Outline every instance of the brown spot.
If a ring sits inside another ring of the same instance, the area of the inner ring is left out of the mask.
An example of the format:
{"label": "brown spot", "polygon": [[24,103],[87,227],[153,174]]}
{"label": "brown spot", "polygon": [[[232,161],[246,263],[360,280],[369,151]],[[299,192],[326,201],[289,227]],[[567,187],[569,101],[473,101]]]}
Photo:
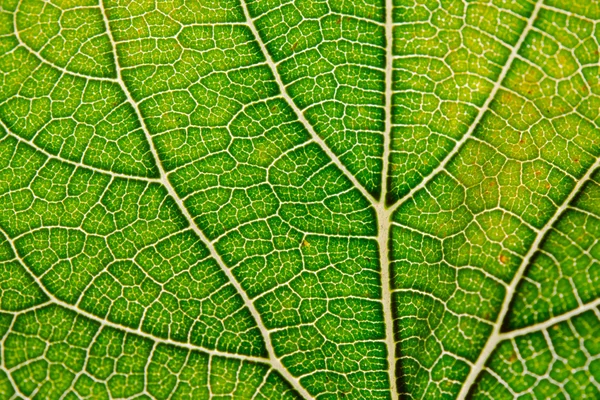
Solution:
{"label": "brown spot", "polygon": [[306,240],[303,240],[302,245],[303,247],[307,247],[307,248],[311,247],[310,243]]}
{"label": "brown spot", "polygon": [[541,171],[537,170],[534,172],[535,176],[540,176],[541,175]]}
{"label": "brown spot", "polygon": [[506,264],[508,261],[508,257],[506,255],[502,254],[499,256],[499,260],[501,264],[506,265]]}

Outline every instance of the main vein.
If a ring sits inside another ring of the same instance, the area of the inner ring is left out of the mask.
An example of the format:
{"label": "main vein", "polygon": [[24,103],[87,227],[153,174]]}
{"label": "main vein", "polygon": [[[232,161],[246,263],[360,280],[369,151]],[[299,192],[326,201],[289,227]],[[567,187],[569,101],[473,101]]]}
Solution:
{"label": "main vein", "polygon": [[[377,213],[389,217],[385,222],[390,222],[394,211],[427,185],[433,178],[446,169],[447,165],[473,135],[500,89],[506,76],[511,68],[513,63],[529,32],[532,28],[543,2],[538,0],[521,34],[512,49],[491,91],[465,134],[455,145],[438,166],[425,177],[418,185],[414,187],[401,199],[391,206],[386,213]],[[551,226],[555,219],[555,217],[546,225],[546,229],[540,231],[530,251],[526,256],[509,286],[496,323],[493,328],[492,334],[474,366],[471,370],[459,394],[459,399],[465,398],[483,366],[497,344],[499,331],[515,291],[517,285],[520,280],[529,261],[546,232]],[[578,190],[578,184],[565,203],[567,205]],[[388,92],[391,82],[386,82],[386,99]],[[560,215],[564,206],[557,210],[555,216]],[[383,270],[390,270],[389,260]],[[388,117],[387,124],[391,128],[391,121]],[[389,108],[391,114],[391,103],[387,103]],[[388,50],[387,58],[392,56]],[[387,13],[391,12],[389,4]],[[388,4],[394,0],[387,0]],[[382,190],[385,196],[386,190]],[[390,62],[388,59],[388,69]],[[387,257],[387,249],[385,252]]]}
{"label": "main vein", "polygon": [[385,206],[388,188],[388,178],[389,160],[391,148],[392,119],[393,83],[393,0],[386,0],[386,15],[385,26],[386,44],[385,95],[386,112],[382,174],[381,182],[382,192],[379,204],[375,205],[378,221],[378,242],[381,274],[382,302],[384,317],[389,380],[392,399],[399,399],[397,383],[396,359],[394,329],[394,321],[392,307],[391,276],[391,264],[389,254],[389,239],[391,220],[391,212]]}
{"label": "main vein", "polygon": [[382,302],[385,324],[385,341],[387,350],[388,374],[392,399],[398,399],[398,394],[396,381],[396,363],[391,290],[389,250],[388,246],[391,211],[385,208],[385,201],[387,190],[387,183],[386,172],[388,168],[391,139],[391,106],[392,102],[393,44],[393,0],[386,0],[386,66],[385,71],[386,81],[385,98],[387,111],[386,116],[386,129],[384,133],[384,141],[383,164],[381,177],[382,181],[382,192],[378,200],[364,188],[315,131],[311,124],[307,121],[302,112],[289,95],[283,82],[278,72],[277,67],[260,36],[250,15],[245,1],[241,2],[248,23],[275,77],[283,97],[289,104],[314,141],[318,144],[333,162],[373,206],[377,214],[378,226],[378,234],[377,238],[379,251],[381,272]]}
{"label": "main vein", "polygon": [[113,48],[115,65],[117,72],[117,80],[128,100],[135,112],[139,120],[160,174],[160,181],[177,204],[181,212],[187,220],[193,230],[209,249],[211,255],[217,262],[243,300],[245,305],[251,313],[263,337],[268,354],[268,358],[271,366],[281,374],[303,397],[308,398],[310,397],[308,393],[290,373],[276,356],[267,328],[263,323],[259,313],[250,299],[216,250],[212,242],[208,239],[197,225],[185,206],[183,202],[168,179],[166,172],[159,157],[151,135],[139,108],[128,89],[122,77],[122,71],[118,57],[116,42],[111,31],[107,14],[102,0],[99,1],[107,35]]}

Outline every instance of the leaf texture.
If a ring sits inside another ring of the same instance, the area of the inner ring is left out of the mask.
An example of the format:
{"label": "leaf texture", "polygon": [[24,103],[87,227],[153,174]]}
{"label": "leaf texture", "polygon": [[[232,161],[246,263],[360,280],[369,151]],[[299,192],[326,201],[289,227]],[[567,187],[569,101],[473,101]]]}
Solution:
{"label": "leaf texture", "polygon": [[158,0],[0,0],[0,398],[65,398],[414,399],[599,398],[600,390],[600,5],[597,0],[477,0],[284,0]]}

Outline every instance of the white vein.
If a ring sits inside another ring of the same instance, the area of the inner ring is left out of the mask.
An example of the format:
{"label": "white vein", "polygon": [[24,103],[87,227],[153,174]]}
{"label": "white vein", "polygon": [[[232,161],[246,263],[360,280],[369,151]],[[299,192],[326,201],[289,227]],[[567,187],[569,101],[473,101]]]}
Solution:
{"label": "white vein", "polygon": [[566,210],[568,209],[571,202],[579,193],[582,187],[590,180],[591,176],[600,166],[600,158],[598,158],[595,163],[591,166],[583,177],[575,185],[567,197],[553,215],[546,223],[543,228],[538,231],[530,248],[522,260],[515,275],[506,290],[506,294],[491,334],[488,339],[475,365],[471,370],[461,389],[458,398],[461,400],[466,398],[470,389],[485,366],[485,364],[494,350],[503,338],[500,330],[510,307],[513,298],[516,292],[517,286],[520,282],[533,257],[537,252],[546,235],[552,228]]}
{"label": "white vein", "polygon": [[231,271],[226,265],[216,250],[213,244],[198,227],[172,185],[169,181],[160,159],[152,138],[138,105],[132,97],[123,79],[117,52],[116,44],[110,28],[107,14],[102,0],[100,2],[101,12],[109,39],[114,50],[114,55],[115,65],[117,72],[117,80],[128,100],[134,109],[141,124],[143,130],[160,173],[161,182],[178,205],[180,210],[194,231],[201,239],[209,249],[211,255],[216,261],[243,300],[244,303],[252,315],[263,337],[271,366],[276,370],[300,393],[306,398],[310,397],[306,391],[284,366],[276,356],[270,337],[269,333],[254,305],[233,275]]}
{"label": "white vein", "polygon": [[[232,358],[264,364],[268,361],[263,358],[224,352],[218,350],[210,349],[188,343],[174,341],[169,339],[162,338],[149,334],[138,328],[136,329],[118,324],[97,316],[96,315],[81,309],[71,304],[65,302],[55,297],[52,293],[47,290],[45,286],[38,277],[26,268],[25,269],[28,273],[47,297],[49,301],[13,314],[17,315],[33,311],[46,307],[50,304],[54,304],[74,312],[98,323],[102,327],[107,327],[149,339],[156,342],[202,352],[221,357]],[[15,259],[19,261],[24,266],[28,265],[19,255],[13,241],[7,233],[0,228],[0,232],[5,236],[14,254]]]}
{"label": "white vein", "polygon": [[513,47],[509,56],[485,102],[478,112],[474,120],[467,131],[446,156],[441,163],[422,180],[418,185],[414,187],[400,200],[390,207],[392,212],[409,199],[413,197],[415,193],[423,188],[436,176],[443,171],[451,160],[461,149],[466,142],[471,138],[476,129],[479,125],[492,102],[495,98],[502,85],[504,80],[510,69],[514,60],[517,56],[520,49],[527,35],[531,29],[541,7],[541,0],[538,0],[530,17],[527,21],[527,24],[520,36],[517,42]]}
{"label": "white vein", "polygon": [[[6,375],[9,382],[13,388],[15,392],[11,398],[11,399],[16,397],[20,395],[26,398],[26,396],[21,390],[14,380],[9,370],[6,366],[6,356],[0,356],[0,370],[4,371]],[[13,316],[9,327],[2,338],[0,338],[0,349],[6,349],[5,342],[13,328],[17,318]]]}
{"label": "white vein", "polygon": [[313,141],[319,145],[322,149],[334,163],[352,183],[363,195],[367,199],[374,205],[377,201],[358,181],[355,177],[338,158],[329,147],[317,133],[312,126],[306,119],[302,111],[287,92],[286,87],[278,73],[277,66],[267,49],[251,17],[245,0],[241,0],[241,4],[250,29],[263,53],[279,87],[283,97],[293,110],[304,127],[309,133]]}
{"label": "white vein", "polygon": [[574,309],[562,314],[554,316],[548,320],[522,328],[507,332],[499,333],[499,340],[505,340],[547,329],[561,322],[564,322],[569,320],[588,311],[593,310],[598,307],[600,307],[600,297],[590,302],[582,305]]}
{"label": "white vein", "polygon": [[[319,136],[289,95],[277,69],[277,65],[271,57],[255,26],[244,0],[241,4],[247,20],[245,24],[250,28],[263,53],[283,96],[307,131],[338,168],[369,201],[376,211],[378,219],[378,239],[381,267],[382,300],[385,320],[390,382],[393,399],[398,397],[396,384],[395,351],[392,311],[392,296],[390,274],[390,262],[388,245],[392,214],[401,205],[426,186],[433,178],[446,169],[447,165],[473,135],[498,92],[529,31],[533,28],[533,24],[542,5],[541,0],[537,2],[525,28],[510,53],[486,100],[467,131],[437,167],[406,195],[389,208],[385,207],[385,198],[388,190],[386,177],[389,166],[392,120],[391,116],[393,59],[393,0],[386,0],[386,19],[385,24],[386,46],[385,88],[386,110],[382,179],[382,193],[379,202],[365,189]],[[64,73],[88,79],[105,80],[119,84],[138,117],[160,172],[160,180],[125,175],[103,170],[53,156],[33,143],[14,134],[0,120],[0,125],[5,127],[9,135],[32,146],[50,158],[56,158],[70,164],[117,177],[154,181],[162,184],[176,203],[194,231],[208,247],[211,255],[218,263],[236,289],[253,316],[264,338],[270,359],[232,354],[158,338],[137,329],[128,328],[108,321],[54,298],[32,273],[33,277],[52,302],[83,315],[101,324],[167,344],[205,352],[211,355],[234,358],[263,363],[270,362],[272,367],[284,376],[293,387],[305,397],[311,397],[276,357],[269,334],[252,302],[223,261],[210,241],[197,226],[170,182],[158,156],[154,143],[137,104],[132,97],[123,80],[116,50],[116,43],[112,35],[104,6],[100,1],[100,6],[109,39],[113,47],[117,78],[106,78],[87,76],[67,70],[47,60],[21,40],[15,25],[15,35],[21,46],[28,50],[42,61]],[[546,234],[560,217],[599,164],[599,159],[580,181],[544,227],[538,231],[535,239],[509,286],[491,336],[462,388],[459,398],[465,397],[497,344],[501,341],[550,327],[555,324],[564,321],[600,305],[600,298],[568,312],[537,324],[509,332],[500,333],[500,329],[518,285],[532,257],[538,249]],[[19,257],[10,238],[16,257]]]}
{"label": "white vein", "polygon": [[397,385],[396,356],[396,349],[394,331],[394,324],[392,308],[391,273],[391,265],[389,253],[389,240],[391,216],[391,211],[385,207],[387,192],[389,161],[391,146],[393,86],[393,0],[386,0],[386,19],[385,23],[386,45],[386,70],[385,75],[386,79],[385,94],[386,113],[382,175],[380,204],[375,205],[378,221],[378,242],[381,272],[382,301],[385,324],[387,356],[391,395],[393,400],[399,398]]}
{"label": "white vein", "polygon": [[17,40],[20,46],[21,46],[32,54],[37,58],[44,64],[48,65],[65,74],[82,78],[89,80],[106,81],[116,83],[117,79],[113,78],[103,77],[90,76],[73,71],[67,69],[58,65],[44,57],[37,51],[29,46],[20,36],[20,32],[17,26],[16,17],[21,5],[21,1],[18,2],[17,8],[14,12],[13,23],[14,36]]}
{"label": "white vein", "polygon": [[24,138],[15,133],[0,119],[0,127],[4,128],[8,135],[20,142],[30,146],[50,159],[53,159],[72,166],[76,168],[83,168],[97,173],[119,178],[131,180],[138,180],[148,182],[161,183],[160,179],[156,178],[151,178],[140,176],[122,174],[108,170],[101,169],[93,166],[70,160],[52,154],[37,145],[32,141]]}

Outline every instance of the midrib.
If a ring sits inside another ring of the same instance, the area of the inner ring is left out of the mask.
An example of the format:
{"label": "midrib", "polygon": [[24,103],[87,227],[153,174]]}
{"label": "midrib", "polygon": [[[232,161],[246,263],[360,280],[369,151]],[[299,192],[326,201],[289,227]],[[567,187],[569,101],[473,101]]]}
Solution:
{"label": "midrib", "polygon": [[386,127],[384,135],[384,147],[381,180],[382,193],[378,200],[366,190],[326,144],[306,119],[303,113],[286,91],[286,87],[279,74],[276,65],[260,36],[249,13],[245,0],[241,0],[241,4],[249,26],[263,53],[280,89],[281,95],[294,111],[297,117],[310,134],[313,141],[317,143],[349,181],[353,184],[370,203],[377,213],[378,233],[377,239],[379,251],[381,272],[382,304],[385,322],[385,341],[387,350],[388,374],[392,399],[398,399],[398,394],[396,380],[396,363],[393,327],[393,315],[391,307],[390,264],[388,248],[389,229],[392,211],[385,206],[387,187],[387,170],[389,166],[389,159],[391,139],[391,116],[393,60],[392,56],[393,48],[393,21],[392,10],[393,0],[386,0],[386,19],[385,23],[386,37],[386,66],[385,70],[386,80],[385,96],[386,106]]}
{"label": "midrib", "polygon": [[385,24],[386,46],[385,95],[386,115],[384,139],[383,164],[382,168],[381,181],[382,192],[379,203],[374,205],[377,212],[378,226],[378,241],[381,275],[382,300],[385,328],[387,353],[388,371],[392,399],[399,399],[397,381],[396,360],[397,360],[395,343],[391,285],[391,262],[389,254],[390,227],[393,210],[386,207],[386,201],[388,193],[388,179],[389,161],[391,149],[392,119],[393,84],[393,6],[394,0],[386,0],[386,17]]}
{"label": "midrib", "polygon": [[[281,95],[292,108],[300,121],[310,134],[313,141],[317,143],[339,169],[374,207],[378,220],[378,242],[381,271],[382,302],[385,324],[388,370],[392,398],[398,398],[396,362],[391,285],[391,264],[389,249],[391,218],[395,210],[430,182],[436,175],[444,170],[449,162],[472,136],[499,90],[527,34],[531,29],[541,6],[541,1],[537,2],[524,30],[512,50],[498,77],[496,82],[465,135],[459,140],[439,165],[405,196],[390,207],[385,207],[385,201],[388,190],[387,176],[391,146],[392,119],[391,114],[393,90],[393,0],[386,0],[386,19],[385,23],[386,45],[385,91],[386,115],[382,175],[382,193],[380,199],[376,199],[366,190],[319,136],[289,95],[273,61],[262,40],[250,15],[245,1],[241,1],[247,23],[260,47],[280,89]],[[253,304],[220,257],[213,245],[198,227],[168,180],[151,136],[139,109],[123,81],[116,51],[116,45],[111,32],[105,10],[101,2],[101,8],[110,40],[114,48],[115,62],[118,72],[117,81],[137,114],[160,172],[160,180],[176,203],[194,231],[208,247],[212,256],[219,264],[244,301],[256,321],[265,341],[271,365],[305,398],[312,397],[289,372],[276,356],[267,330]],[[458,398],[465,397],[492,351],[487,351],[497,338],[499,328],[515,291],[509,288],[492,335],[462,388]],[[523,265],[511,283],[516,286],[524,270]],[[561,213],[557,212],[547,226],[551,228],[551,222]],[[572,197],[577,192],[577,188],[571,193]],[[537,241],[530,250],[537,248]]]}
{"label": "midrib", "polygon": [[[492,90],[467,132],[456,144],[437,167],[405,196],[389,208],[385,206],[385,200],[388,190],[388,175],[392,125],[391,110],[393,90],[392,86],[393,62],[393,0],[386,0],[386,19],[385,23],[386,45],[385,91],[386,119],[384,138],[383,165],[381,177],[382,193],[380,199],[375,199],[358,181],[318,135],[288,94],[273,62],[250,16],[245,2],[241,0],[247,22],[262,50],[281,90],[281,95],[294,110],[299,119],[311,135],[313,141],[317,143],[342,172],[374,207],[378,220],[378,240],[381,272],[382,302],[385,321],[386,343],[388,352],[389,374],[392,398],[398,398],[398,389],[396,383],[396,361],[392,304],[391,281],[391,264],[389,249],[391,218],[395,210],[430,182],[436,175],[444,170],[449,162],[473,134],[500,88],[527,34],[531,29],[541,6],[541,1],[537,2],[524,30],[512,50]],[[211,255],[217,262],[244,301],[254,318],[264,338],[269,354],[269,361],[274,369],[281,373],[294,388],[306,398],[311,397],[305,389],[299,384],[298,379],[292,376],[275,355],[269,334],[252,302],[220,257],[213,245],[196,224],[168,179],[151,136],[137,104],[123,81],[116,50],[116,46],[102,1],[99,2],[107,33],[113,47],[117,75],[116,79],[105,79],[118,83],[135,111],[140,122],[154,158],[160,172],[160,182],[174,200],[194,231],[210,250]],[[462,388],[458,398],[465,398],[480,372],[499,341],[511,337],[511,334],[500,334],[500,328],[507,313],[516,288],[530,260],[548,231],[596,168],[600,166],[600,159],[591,167],[585,177],[578,182],[561,207],[557,209],[554,215],[538,233],[533,244],[524,258],[508,289],[492,334]],[[143,332],[133,331],[129,333],[151,337]],[[213,352],[217,356],[238,356]],[[191,348],[182,343],[169,343],[179,346]],[[247,359],[258,362],[259,358],[247,357]],[[58,303],[64,307],[73,308],[71,305]],[[102,323],[97,317],[85,315]],[[597,305],[599,300],[595,300],[593,306]],[[551,325],[545,322],[542,327]],[[204,349],[196,349],[202,351],[211,351]],[[528,328],[523,335],[532,329]]]}
{"label": "midrib", "polygon": [[[494,85],[485,101],[467,131],[444,158],[441,163],[422,180],[419,184],[414,187],[404,196],[386,210],[388,212],[377,212],[382,217],[387,217],[386,221],[390,225],[393,213],[403,204],[410,199],[412,199],[417,192],[425,188],[428,183],[436,176],[445,170],[447,165],[473,135],[496,96],[502,86],[503,82],[511,67],[514,60],[518,56],[518,52],[532,27],[542,5],[542,0],[537,0],[533,11],[527,21],[526,25],[510,53]],[[466,381],[462,385],[458,398],[461,399],[465,398],[478,375],[480,371],[490,354],[485,354],[491,341],[491,336],[480,355],[474,367],[471,369]],[[494,327],[494,334],[501,325],[507,310],[503,309],[508,307],[514,293],[514,287],[511,293],[510,286],[500,311],[497,322]],[[381,258],[386,260],[386,269],[382,264],[382,270],[388,270],[388,277],[391,266],[388,258]],[[512,283],[517,284],[523,271],[519,271],[513,279]],[[391,6],[387,4],[388,13],[392,11]],[[388,278],[388,285],[383,285],[383,290],[391,284]],[[393,0],[387,0],[387,3],[393,4]],[[388,89],[388,82],[386,82],[386,93]],[[388,57],[393,57],[393,54],[388,53]],[[390,105],[389,113],[391,113],[391,102]],[[389,121],[389,127],[391,127],[391,121]],[[384,197],[387,191],[383,191]],[[384,254],[387,257],[387,249]]]}

